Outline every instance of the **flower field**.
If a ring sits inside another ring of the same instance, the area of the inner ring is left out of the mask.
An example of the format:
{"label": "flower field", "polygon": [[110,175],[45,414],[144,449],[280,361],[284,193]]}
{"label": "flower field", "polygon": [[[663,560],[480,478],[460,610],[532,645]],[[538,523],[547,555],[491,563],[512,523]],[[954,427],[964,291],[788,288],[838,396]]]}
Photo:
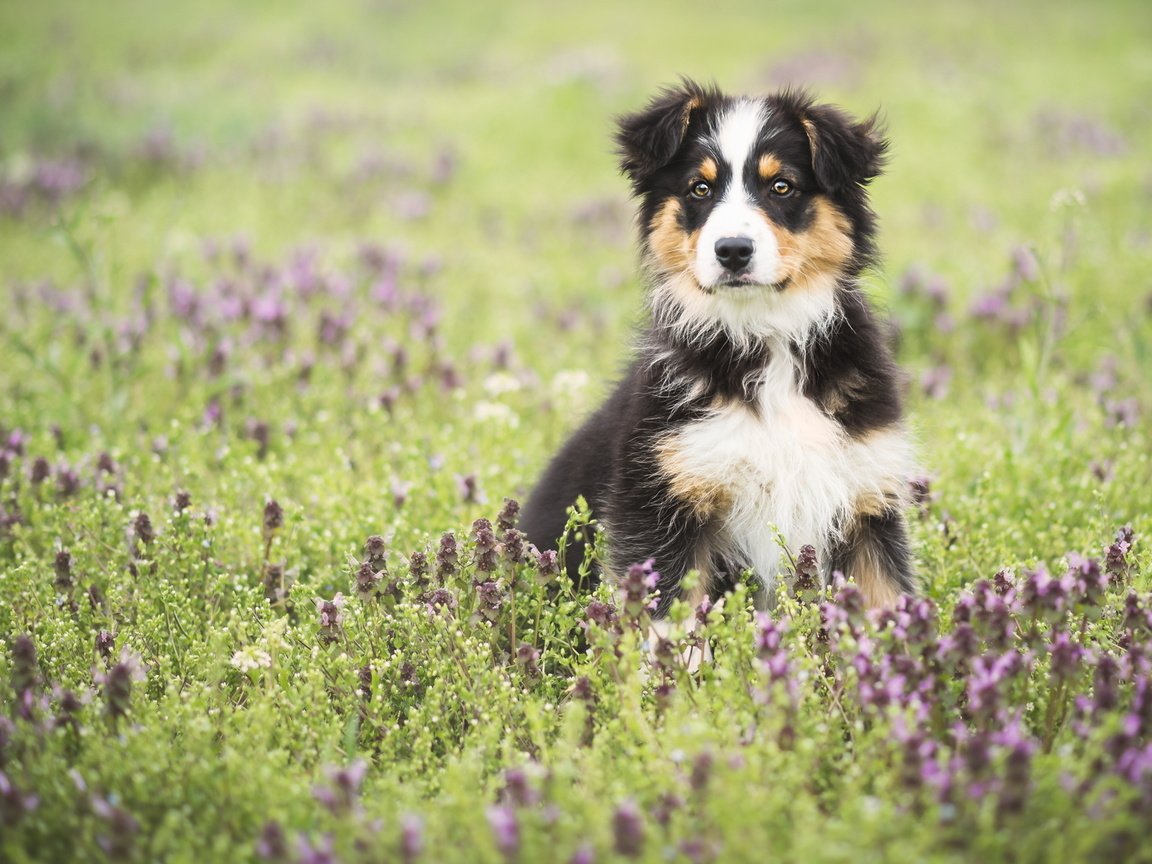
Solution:
{"label": "flower field", "polygon": [[[1152,12],[1142,3],[926,6],[913,16],[900,4],[620,4],[338,2],[164,5],[125,0],[109,7],[55,2],[1,8],[0,201],[0,861],[353,862],[1152,861],[1152,271]],[[652,563],[637,561],[616,592],[573,583],[517,531],[518,506],[551,454],[607,391],[644,313],[629,199],[611,150],[612,119],[682,73],[751,93],[801,83],[860,116],[881,107],[893,145],[888,171],[872,185],[884,263],[866,287],[893,327],[921,463],[910,520],[922,596],[870,613],[850,582],[819,588],[803,549],[771,613],[752,609],[750,583],[715,603],[673,605],[670,637],[650,634]]]}

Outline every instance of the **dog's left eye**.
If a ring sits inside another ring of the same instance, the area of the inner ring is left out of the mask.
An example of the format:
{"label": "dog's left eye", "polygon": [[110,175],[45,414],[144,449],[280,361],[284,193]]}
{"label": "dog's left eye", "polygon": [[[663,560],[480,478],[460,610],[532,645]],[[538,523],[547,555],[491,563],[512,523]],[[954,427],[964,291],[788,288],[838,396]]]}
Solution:
{"label": "dog's left eye", "polygon": [[710,197],[712,193],[711,186],[707,183],[703,181],[698,181],[691,186],[690,194],[693,198],[700,199],[706,199]]}
{"label": "dog's left eye", "polygon": [[785,196],[791,193],[793,189],[792,185],[787,181],[781,178],[777,178],[773,183],[771,188],[774,193],[781,196]]}

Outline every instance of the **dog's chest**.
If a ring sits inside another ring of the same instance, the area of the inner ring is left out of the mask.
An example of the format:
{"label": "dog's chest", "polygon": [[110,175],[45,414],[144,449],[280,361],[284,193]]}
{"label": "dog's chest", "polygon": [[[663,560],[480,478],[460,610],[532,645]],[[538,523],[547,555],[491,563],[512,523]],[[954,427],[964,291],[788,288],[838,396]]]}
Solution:
{"label": "dog's chest", "polygon": [[660,463],[673,492],[708,521],[710,551],[751,566],[769,589],[780,566],[781,542],[795,555],[801,545],[812,544],[822,553],[830,539],[836,536],[863,497],[888,494],[898,486],[909,460],[902,436],[897,429],[861,440],[848,436],[840,425],[800,392],[796,369],[790,358],[776,356],[765,369],[754,406],[733,402],[717,405],[708,414],[671,434],[659,445]]}

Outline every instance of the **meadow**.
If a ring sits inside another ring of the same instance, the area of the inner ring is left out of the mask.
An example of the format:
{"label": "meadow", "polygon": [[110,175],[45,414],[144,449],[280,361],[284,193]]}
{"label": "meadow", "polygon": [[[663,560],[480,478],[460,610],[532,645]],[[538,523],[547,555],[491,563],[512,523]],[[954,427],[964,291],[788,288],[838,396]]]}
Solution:
{"label": "meadow", "polygon": [[[364,862],[1152,861],[1152,441],[1152,9],[1145,2],[906,4],[511,2],[360,0],[333,4],[2,3],[0,7],[0,803],[0,860]],[[745,586],[715,605],[673,607],[672,619],[701,628],[646,647],[650,574],[639,561],[618,595],[575,587],[516,533],[516,507],[555,448],[606,392],[644,315],[630,203],[610,145],[614,118],[682,74],[750,93],[798,83],[861,116],[881,108],[892,143],[889,170],[872,185],[883,259],[866,288],[892,323],[923,469],[910,518],[923,595],[883,614],[865,614],[853,585],[812,590],[804,563],[770,615],[755,612]],[[693,672],[684,658],[706,638],[715,659]]]}

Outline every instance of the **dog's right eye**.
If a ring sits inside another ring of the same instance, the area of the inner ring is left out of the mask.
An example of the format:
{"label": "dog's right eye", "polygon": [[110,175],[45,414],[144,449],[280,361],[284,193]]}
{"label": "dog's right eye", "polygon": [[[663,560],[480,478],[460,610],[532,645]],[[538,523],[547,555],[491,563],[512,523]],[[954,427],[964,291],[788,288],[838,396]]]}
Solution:
{"label": "dog's right eye", "polygon": [[711,197],[712,191],[711,186],[706,182],[702,181],[698,181],[692,185],[689,195],[694,198],[701,200]]}

